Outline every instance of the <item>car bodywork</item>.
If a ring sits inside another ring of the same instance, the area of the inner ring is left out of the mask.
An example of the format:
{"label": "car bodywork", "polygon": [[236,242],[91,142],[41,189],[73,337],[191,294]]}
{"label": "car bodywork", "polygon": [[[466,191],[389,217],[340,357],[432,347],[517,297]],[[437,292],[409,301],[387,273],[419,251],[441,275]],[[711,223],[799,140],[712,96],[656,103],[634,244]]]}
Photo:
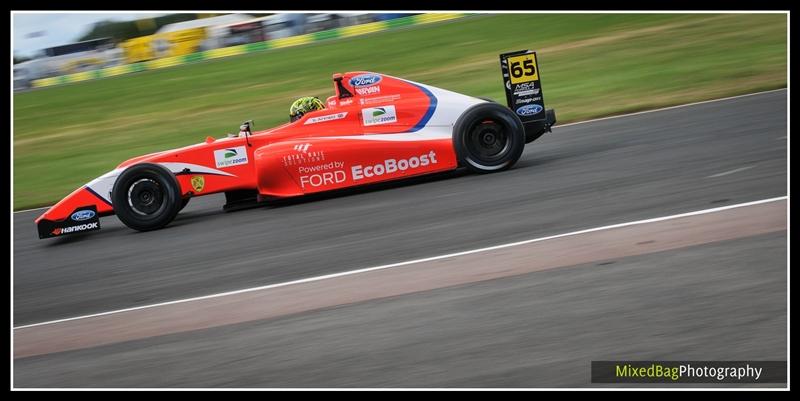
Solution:
{"label": "car bodywork", "polygon": [[[335,95],[327,99],[325,109],[308,113],[298,120],[267,130],[252,132],[243,131],[237,136],[216,139],[209,137],[202,143],[171,150],[136,157],[119,164],[116,168],[80,187],[49,209],[36,220],[40,238],[54,237],[72,233],[99,229],[99,217],[115,214],[111,193],[118,176],[129,167],[141,163],[153,163],[163,166],[176,176],[183,199],[223,192],[227,194],[228,206],[244,201],[291,197],[451,170],[459,168],[459,159],[453,143],[453,126],[465,111],[485,100],[388,75],[364,71],[333,75]],[[536,130],[548,129],[554,122],[554,114],[551,120],[539,121]]]}

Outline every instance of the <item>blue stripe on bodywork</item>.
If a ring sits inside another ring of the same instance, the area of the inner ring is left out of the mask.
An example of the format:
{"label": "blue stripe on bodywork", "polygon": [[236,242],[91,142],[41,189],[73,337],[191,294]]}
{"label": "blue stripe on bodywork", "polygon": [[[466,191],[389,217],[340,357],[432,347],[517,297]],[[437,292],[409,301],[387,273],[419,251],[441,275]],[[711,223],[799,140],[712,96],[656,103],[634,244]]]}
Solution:
{"label": "blue stripe on bodywork", "polygon": [[427,89],[415,83],[409,81],[405,81],[419,89],[428,96],[429,100],[429,106],[422,118],[418,121],[416,125],[406,132],[413,132],[417,131],[421,129],[425,126],[432,116],[437,106],[438,102],[436,97]]}
{"label": "blue stripe on bodywork", "polygon": [[94,195],[105,203],[111,206],[113,206],[112,203],[107,200],[100,195],[88,186],[84,186],[84,187],[86,190]]}

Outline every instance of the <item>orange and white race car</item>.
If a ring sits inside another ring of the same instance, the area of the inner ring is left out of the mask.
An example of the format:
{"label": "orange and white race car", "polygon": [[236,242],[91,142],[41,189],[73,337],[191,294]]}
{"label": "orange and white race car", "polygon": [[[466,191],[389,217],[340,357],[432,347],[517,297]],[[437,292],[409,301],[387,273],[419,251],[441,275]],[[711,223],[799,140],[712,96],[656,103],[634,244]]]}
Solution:
{"label": "orange and white race car", "polygon": [[525,145],[549,131],[555,123],[555,111],[544,107],[535,52],[525,50],[500,55],[508,106],[383,74],[363,71],[333,75],[334,96],[328,97],[325,109],[307,113],[295,121],[271,129],[253,132],[250,120],[241,125],[239,134],[217,139],[208,136],[203,143],[133,158],[77,189],[36,219],[40,239],[100,229],[99,218],[115,214],[128,227],[142,231],[158,229],[170,223],[192,197],[221,193],[226,195],[225,209],[281,198],[291,197],[446,171],[464,167],[478,173],[489,173],[511,168],[519,158]]}

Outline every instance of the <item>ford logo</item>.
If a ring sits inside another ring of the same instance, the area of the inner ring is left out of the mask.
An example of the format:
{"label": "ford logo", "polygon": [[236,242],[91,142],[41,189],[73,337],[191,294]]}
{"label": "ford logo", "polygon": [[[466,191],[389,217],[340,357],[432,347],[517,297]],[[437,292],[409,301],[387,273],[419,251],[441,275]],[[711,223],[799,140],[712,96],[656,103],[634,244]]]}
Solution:
{"label": "ford logo", "polygon": [[361,87],[374,85],[381,81],[381,76],[374,74],[363,74],[354,77],[349,80],[351,86],[356,87]]}
{"label": "ford logo", "polygon": [[521,116],[529,116],[534,115],[542,111],[542,106],[537,104],[533,104],[529,105],[523,106],[517,109],[516,113]]}
{"label": "ford logo", "polygon": [[81,221],[90,219],[94,217],[95,216],[95,212],[91,210],[83,210],[75,212],[71,215],[71,219],[74,221]]}

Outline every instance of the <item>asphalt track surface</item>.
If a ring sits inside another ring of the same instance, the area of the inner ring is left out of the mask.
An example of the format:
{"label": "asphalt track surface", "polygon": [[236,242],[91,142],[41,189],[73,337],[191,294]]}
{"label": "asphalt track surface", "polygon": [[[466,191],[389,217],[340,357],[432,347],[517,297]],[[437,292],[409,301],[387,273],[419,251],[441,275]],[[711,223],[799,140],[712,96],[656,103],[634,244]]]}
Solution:
{"label": "asphalt track surface", "polygon": [[[562,127],[530,145],[515,169],[498,174],[475,175],[459,172],[231,213],[221,212],[222,197],[195,198],[168,229],[146,233],[132,232],[112,217],[102,219],[102,231],[53,240],[38,240],[32,221],[41,211],[14,214],[14,326],[293,280],[623,222],[668,215],[786,195],[787,161],[786,90],[763,94]],[[606,264],[551,270],[264,320],[15,360],[16,386],[425,386],[588,386],[588,361],[602,359],[786,359],[786,240],[785,231],[621,259]]]}

